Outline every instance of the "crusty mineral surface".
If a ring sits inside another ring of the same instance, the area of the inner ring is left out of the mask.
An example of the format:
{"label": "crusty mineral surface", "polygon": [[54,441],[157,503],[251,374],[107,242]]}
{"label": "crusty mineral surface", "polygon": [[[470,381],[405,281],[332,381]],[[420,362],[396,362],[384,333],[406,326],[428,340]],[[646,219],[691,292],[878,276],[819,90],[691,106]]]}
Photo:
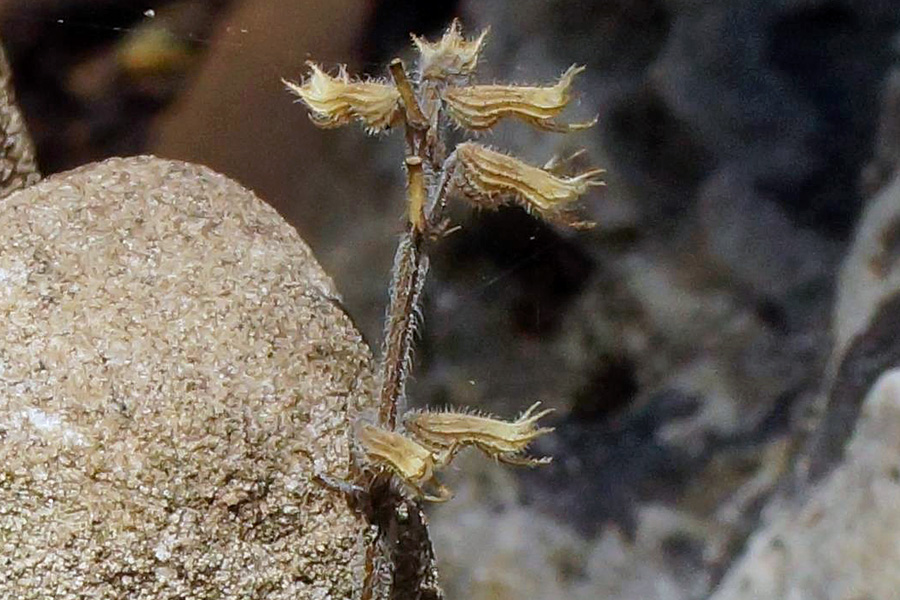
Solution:
{"label": "crusty mineral surface", "polygon": [[335,289],[299,236],[273,210],[241,186],[203,167],[146,157],[110,160],[53,177],[0,201],[0,599],[358,598],[371,531],[344,499],[313,481],[315,471],[345,477],[349,464],[348,425],[370,403],[370,353],[336,301]]}
{"label": "crusty mineral surface", "polygon": [[17,105],[11,81],[12,74],[3,49],[0,44],[0,198],[16,190],[21,189],[37,182],[40,176],[38,172],[34,154],[34,147],[27,133],[22,114]]}

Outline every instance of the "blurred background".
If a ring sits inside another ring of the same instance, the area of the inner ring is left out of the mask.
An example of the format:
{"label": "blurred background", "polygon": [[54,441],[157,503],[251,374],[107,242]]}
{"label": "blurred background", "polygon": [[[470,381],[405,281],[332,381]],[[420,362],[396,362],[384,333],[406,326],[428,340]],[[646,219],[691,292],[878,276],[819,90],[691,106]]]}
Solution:
{"label": "blurred background", "polygon": [[[403,218],[400,139],[366,137],[358,128],[318,131],[284,90],[279,78],[299,80],[310,58],[330,68],[346,62],[353,73],[382,76],[392,56],[413,60],[410,31],[436,38],[456,15],[469,35],[492,27],[478,75],[482,82],[550,83],[572,63],[586,65],[568,119],[600,118],[596,128],[566,136],[534,132],[519,123],[505,124],[481,139],[537,164],[584,147],[588,163],[608,169],[608,186],[584,201],[597,229],[574,233],[543,225],[517,209],[455,216],[463,228],[443,241],[434,256],[410,397],[415,406],[462,405],[511,416],[538,400],[558,410],[550,420],[557,430],[534,450],[556,458],[550,468],[514,473],[473,454],[446,476],[458,499],[431,511],[435,543],[448,598],[689,599],[712,594],[774,498],[793,498],[837,462],[861,401],[830,395],[831,374],[844,357],[835,353],[831,325],[839,272],[864,206],[891,180],[900,156],[900,9],[896,1],[810,0],[464,0],[423,2],[401,0],[0,0],[0,35],[12,62],[17,90],[45,175],[111,156],[146,153],[203,163],[240,181],[278,209],[299,230],[343,292],[345,306],[374,348],[379,345],[390,263]],[[842,402],[851,409],[829,425],[830,407]],[[863,381],[882,365],[861,369]]]}

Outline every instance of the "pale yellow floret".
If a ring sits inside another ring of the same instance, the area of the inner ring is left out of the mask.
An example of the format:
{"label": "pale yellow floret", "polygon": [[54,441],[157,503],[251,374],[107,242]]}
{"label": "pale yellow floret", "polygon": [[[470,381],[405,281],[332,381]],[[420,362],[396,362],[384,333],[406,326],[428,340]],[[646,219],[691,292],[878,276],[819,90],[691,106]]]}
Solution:
{"label": "pale yellow floret", "polygon": [[[375,465],[386,467],[420,496],[427,500],[439,502],[448,500],[452,495],[449,490],[439,483],[433,474],[437,465],[432,451],[410,438],[395,432],[368,424],[363,424],[357,427],[357,439],[370,462]],[[430,484],[436,486],[438,495],[429,495],[424,488]]]}
{"label": "pale yellow floret", "polygon": [[285,86],[310,108],[310,117],[316,125],[324,128],[341,126],[349,123],[355,119],[361,121],[370,133],[379,132],[391,127],[399,120],[401,107],[399,91],[392,85],[377,81],[353,81],[342,65],[336,77],[331,76],[314,63],[309,62],[310,74],[301,84],[283,80]]}
{"label": "pale yellow floret", "polygon": [[600,178],[605,171],[601,169],[592,169],[573,177],[558,176],[513,157],[472,142],[467,142],[458,145],[455,151],[461,191],[477,206],[492,208],[504,201],[497,196],[510,195],[528,210],[546,220],[573,226],[584,226],[587,224],[575,220],[572,214],[574,203],[592,187],[605,185]]}
{"label": "pale yellow floret", "polygon": [[514,422],[481,415],[450,411],[438,412],[425,411],[408,413],[403,420],[409,432],[421,443],[432,448],[436,453],[446,455],[448,461],[459,449],[472,445],[488,455],[502,462],[530,466],[548,463],[550,458],[534,459],[523,454],[530,443],[540,436],[553,431],[553,428],[542,428],[537,426],[537,421],[552,412],[552,408],[535,413],[540,403],[535,403]]}
{"label": "pale yellow floret", "polygon": [[449,115],[459,126],[472,130],[484,130],[492,127],[503,118],[512,117],[525,121],[541,129],[559,132],[568,132],[583,129],[595,125],[596,119],[586,122],[569,124],[559,123],[553,120],[570,102],[572,84],[576,75],[584,71],[584,67],[577,67],[573,65],[560,78],[556,84],[542,87],[505,85],[494,85],[452,86],[445,90],[443,97]]}
{"label": "pale yellow floret", "polygon": [[476,68],[483,43],[489,31],[489,27],[482,31],[478,37],[472,40],[466,40],[461,33],[459,21],[455,19],[438,42],[429,42],[423,38],[411,35],[413,42],[420,54],[419,67],[420,75],[425,79],[444,79],[456,77],[465,77],[471,75]]}

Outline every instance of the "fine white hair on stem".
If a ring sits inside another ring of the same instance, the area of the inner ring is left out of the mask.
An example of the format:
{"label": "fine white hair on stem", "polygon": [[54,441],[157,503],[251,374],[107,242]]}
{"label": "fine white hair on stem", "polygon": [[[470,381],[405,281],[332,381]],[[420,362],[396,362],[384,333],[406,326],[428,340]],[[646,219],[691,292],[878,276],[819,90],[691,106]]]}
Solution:
{"label": "fine white hair on stem", "polygon": [[380,397],[379,410],[379,422],[393,428],[398,410],[398,404],[405,403],[405,387],[411,367],[413,341],[421,320],[419,306],[429,263],[420,246],[409,232],[402,234],[394,259],[390,289],[390,298],[386,317],[384,339],[379,376]]}

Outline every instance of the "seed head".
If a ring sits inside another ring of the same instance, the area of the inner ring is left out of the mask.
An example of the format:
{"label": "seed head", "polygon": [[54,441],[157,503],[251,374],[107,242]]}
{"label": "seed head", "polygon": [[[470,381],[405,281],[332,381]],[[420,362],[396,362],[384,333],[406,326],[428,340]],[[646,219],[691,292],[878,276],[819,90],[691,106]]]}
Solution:
{"label": "seed head", "polygon": [[574,213],[575,202],[592,187],[605,185],[600,177],[605,171],[601,169],[593,169],[572,177],[557,176],[543,169],[528,164],[518,159],[470,141],[457,145],[455,152],[457,184],[460,192],[477,207],[495,208],[504,202],[505,197],[511,197],[527,210],[548,221],[581,228],[590,227],[592,223],[580,221]]}
{"label": "seed head", "polygon": [[356,119],[362,122],[369,133],[377,133],[389,128],[400,119],[400,94],[394,86],[374,80],[352,81],[342,65],[337,77],[330,76],[313,62],[308,62],[311,73],[301,84],[282,80],[288,89],[310,108],[310,119],[319,127],[328,128],[342,126]]}
{"label": "seed head", "polygon": [[404,417],[404,423],[409,432],[424,444],[451,457],[460,449],[469,446],[474,446],[486,454],[502,462],[528,466],[536,466],[550,462],[549,458],[534,458],[526,455],[525,450],[532,441],[545,434],[552,432],[553,428],[537,427],[537,421],[552,412],[551,408],[536,413],[540,403],[535,403],[516,420],[510,421],[488,416],[450,411],[435,412],[431,411],[409,412]]}
{"label": "seed head", "polygon": [[463,38],[458,20],[454,20],[438,42],[429,42],[423,38],[413,35],[411,37],[420,54],[419,67],[421,77],[425,79],[445,79],[453,77],[467,77],[475,71],[484,40],[489,32],[489,28],[484,29],[477,38],[468,41]]}
{"label": "seed head", "polygon": [[[393,431],[367,424],[360,424],[357,428],[357,438],[368,460],[374,465],[387,468],[418,495],[428,500],[439,502],[448,500],[452,494],[434,478],[434,472],[436,465],[432,451],[410,438]],[[427,493],[424,488],[429,484],[437,488],[438,495],[434,496]]]}
{"label": "seed head", "polygon": [[446,89],[443,97],[450,116],[459,126],[471,130],[484,130],[492,127],[503,118],[512,117],[521,119],[538,128],[559,132],[569,132],[591,127],[597,119],[588,122],[569,124],[558,123],[553,120],[570,102],[572,84],[576,75],[584,71],[584,67],[577,67],[573,65],[560,78],[556,84],[542,87],[503,85],[450,86]]}

